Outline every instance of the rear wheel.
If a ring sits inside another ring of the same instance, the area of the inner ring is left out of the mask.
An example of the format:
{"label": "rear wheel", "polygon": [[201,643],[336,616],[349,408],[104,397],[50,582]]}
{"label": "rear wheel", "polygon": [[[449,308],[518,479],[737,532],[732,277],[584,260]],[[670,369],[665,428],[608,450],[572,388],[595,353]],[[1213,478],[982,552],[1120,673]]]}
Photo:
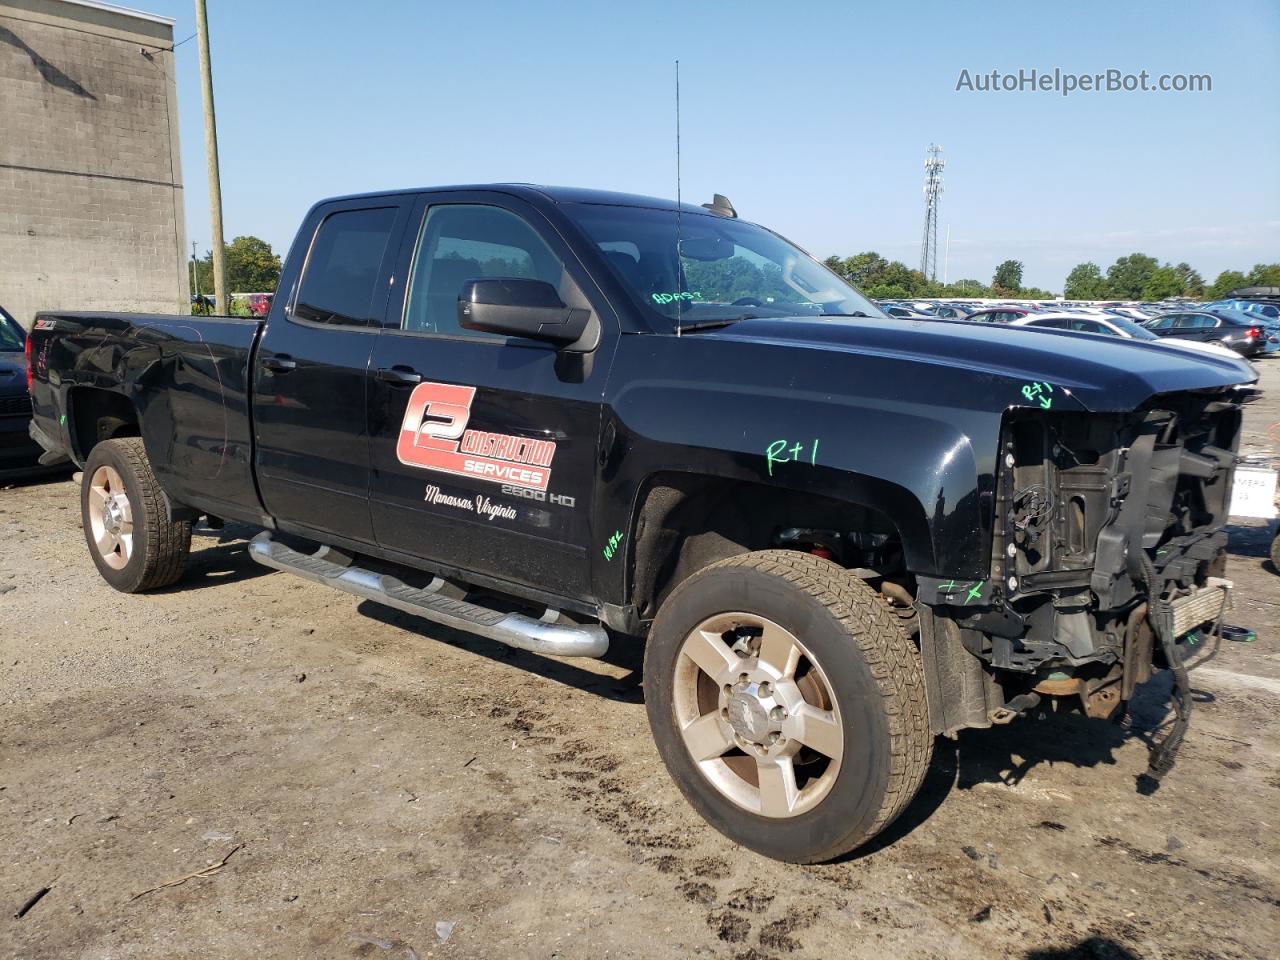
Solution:
{"label": "rear wheel", "polygon": [[770,550],[734,557],[708,567],[683,582],[665,602],[653,625],[645,655],[646,704],[654,737],[673,778],[698,812],[726,836],[767,856],[792,862],[813,862],[837,857],[870,839],[901,813],[922,782],[932,750],[919,655],[888,605],[874,590],[830,561],[795,551]]}
{"label": "rear wheel", "polygon": [[148,461],[141,438],[131,437],[106,440],[94,447],[84,467],[81,495],[83,527],[91,555],[100,574],[113,588],[129,594],[170,585],[181,576],[190,547],[191,523],[169,521],[165,500]]}

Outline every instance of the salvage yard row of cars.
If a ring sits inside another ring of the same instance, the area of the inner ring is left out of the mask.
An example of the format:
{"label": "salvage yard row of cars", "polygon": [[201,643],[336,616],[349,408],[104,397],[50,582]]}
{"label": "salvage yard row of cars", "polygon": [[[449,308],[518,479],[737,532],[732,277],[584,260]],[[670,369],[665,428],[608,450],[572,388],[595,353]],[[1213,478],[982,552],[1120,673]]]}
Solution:
{"label": "salvage yard row of cars", "polygon": [[1101,304],[1055,301],[877,301],[883,311],[898,318],[924,320],[956,320],[989,324],[1038,327],[1159,342],[1188,348],[1195,344],[1212,348],[1209,352],[1231,351],[1250,360],[1280,351],[1280,295],[1200,303],[1182,301],[1157,304]]}
{"label": "salvage yard row of cars", "polygon": [[1172,666],[1177,720],[1152,750],[1151,775],[1168,772],[1193,708],[1180,644],[1217,619],[1227,600],[1225,533],[1245,404],[1258,398],[1257,371],[1235,353],[1159,347],[1135,335],[1001,323],[894,321],[854,288],[777,234],[742,220],[723,196],[704,206],[591,190],[499,184],[366,194],[322,201],[306,215],[264,319],[57,311],[37,314],[29,334],[6,340],[43,461],[79,467],[81,519],[88,550],[103,580],[126,594],[162,588],[181,580],[196,522],[249,524],[251,559],[292,575],[545,656],[603,657],[612,645],[644,643],[644,695],[652,735],[674,781],[701,816],[732,840],[782,861],[814,862],[839,856],[879,835],[909,804],[929,768],[935,736],[1007,722],[1043,703],[1114,719],[1153,670]]}

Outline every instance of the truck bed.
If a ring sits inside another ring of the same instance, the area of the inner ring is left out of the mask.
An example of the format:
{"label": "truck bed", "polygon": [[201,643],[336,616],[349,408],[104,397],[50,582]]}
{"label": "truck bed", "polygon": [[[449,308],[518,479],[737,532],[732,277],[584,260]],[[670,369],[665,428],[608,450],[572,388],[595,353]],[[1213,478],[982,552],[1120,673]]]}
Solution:
{"label": "truck bed", "polygon": [[158,479],[172,498],[222,516],[257,520],[262,514],[252,474],[252,428],[250,410],[250,364],[263,321],[249,318],[91,312],[46,312],[38,315],[32,327],[32,360],[38,370],[57,370],[60,390],[37,389],[33,397],[36,426],[81,465],[98,437],[78,436],[74,425],[95,422],[96,417],[76,417],[77,407],[114,404],[121,393],[136,406],[147,451]]}

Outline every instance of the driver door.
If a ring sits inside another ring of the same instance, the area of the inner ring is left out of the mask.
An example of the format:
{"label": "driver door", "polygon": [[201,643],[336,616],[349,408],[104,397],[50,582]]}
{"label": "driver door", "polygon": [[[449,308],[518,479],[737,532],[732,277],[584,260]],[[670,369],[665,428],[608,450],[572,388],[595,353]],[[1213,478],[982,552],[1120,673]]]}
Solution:
{"label": "driver door", "polygon": [[[370,498],[375,537],[382,548],[428,562],[431,568],[522,584],[546,593],[585,599],[590,595],[592,509],[605,377],[618,337],[617,322],[572,253],[538,211],[505,194],[426,194],[416,211],[395,274],[408,278],[372,353],[369,395],[371,454]],[[465,281],[488,276],[524,277],[553,284],[566,305],[591,309],[601,323],[600,343],[590,353],[570,354],[543,342],[461,329],[457,316],[458,295]]]}

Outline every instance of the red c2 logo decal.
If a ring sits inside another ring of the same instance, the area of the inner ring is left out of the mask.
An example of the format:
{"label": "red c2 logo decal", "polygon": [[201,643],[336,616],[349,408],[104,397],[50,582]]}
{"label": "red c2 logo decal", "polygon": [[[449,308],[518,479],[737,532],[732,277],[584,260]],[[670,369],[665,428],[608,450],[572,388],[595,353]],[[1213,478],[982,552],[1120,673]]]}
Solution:
{"label": "red c2 logo decal", "polygon": [[547,489],[556,442],[466,429],[476,388],[470,386],[425,382],[417,385],[411,393],[397,442],[397,456],[400,462],[408,466],[543,491]]}

